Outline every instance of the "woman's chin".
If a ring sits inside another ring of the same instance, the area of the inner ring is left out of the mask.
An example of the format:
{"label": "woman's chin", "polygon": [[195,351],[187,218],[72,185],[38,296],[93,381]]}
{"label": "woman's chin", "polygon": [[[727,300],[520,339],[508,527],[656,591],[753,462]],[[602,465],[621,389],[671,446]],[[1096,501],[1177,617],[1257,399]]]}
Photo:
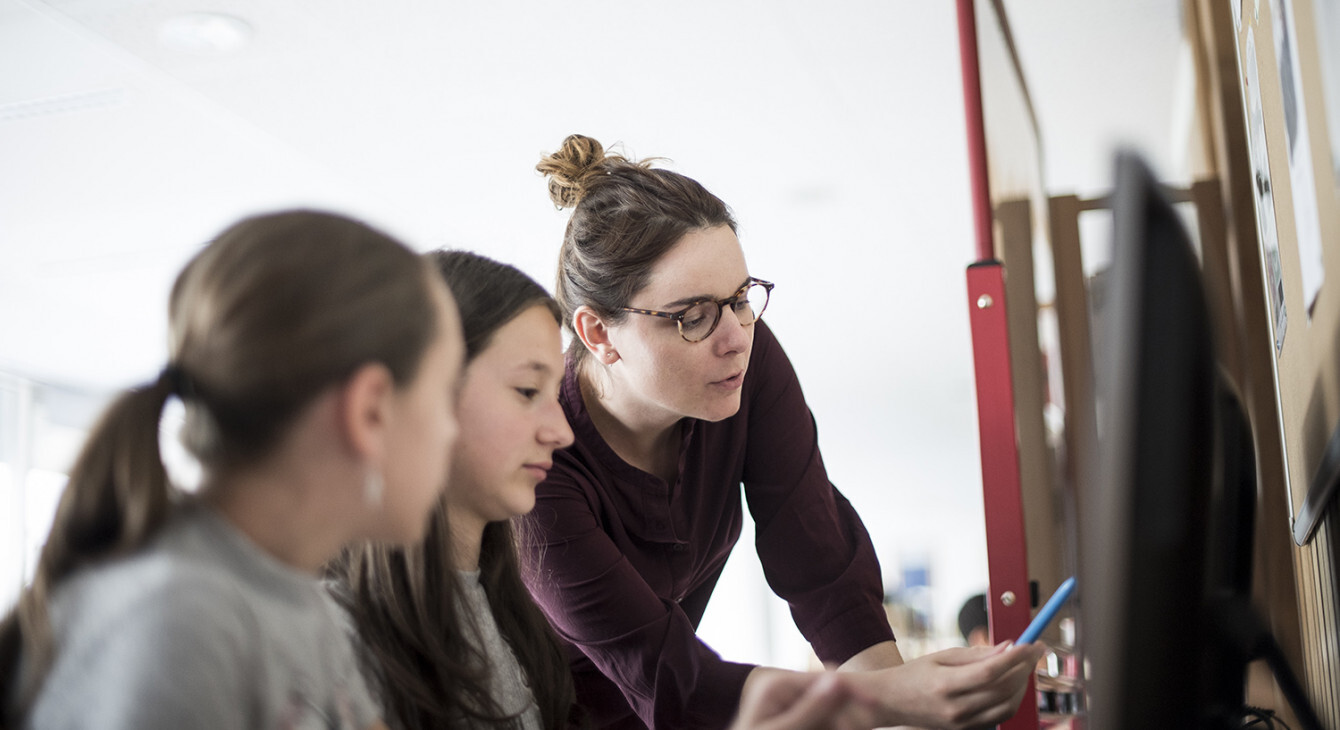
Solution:
{"label": "woman's chin", "polygon": [[709,422],[718,422],[737,414],[740,408],[741,400],[738,391],[729,396],[715,399],[704,407],[703,412],[696,418]]}

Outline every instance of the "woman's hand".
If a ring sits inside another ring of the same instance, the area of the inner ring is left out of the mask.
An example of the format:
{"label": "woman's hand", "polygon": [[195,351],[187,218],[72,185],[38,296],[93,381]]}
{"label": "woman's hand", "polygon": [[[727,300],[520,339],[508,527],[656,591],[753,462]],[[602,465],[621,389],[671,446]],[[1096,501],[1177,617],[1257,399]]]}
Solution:
{"label": "woman's hand", "polygon": [[950,649],[917,658],[899,666],[877,671],[850,673],[862,691],[878,698],[881,706],[879,724],[885,726],[909,726],[947,730],[960,730],[996,724],[1012,716],[1018,707],[1038,660],[1046,649],[1040,644],[1016,646],[1007,643],[992,647],[970,647]]}
{"label": "woman's hand", "polygon": [[831,672],[801,673],[772,670],[755,670],[756,674],[746,684],[737,717],[730,730],[866,730],[878,725],[878,702],[866,696],[849,680],[852,675],[838,675]]}

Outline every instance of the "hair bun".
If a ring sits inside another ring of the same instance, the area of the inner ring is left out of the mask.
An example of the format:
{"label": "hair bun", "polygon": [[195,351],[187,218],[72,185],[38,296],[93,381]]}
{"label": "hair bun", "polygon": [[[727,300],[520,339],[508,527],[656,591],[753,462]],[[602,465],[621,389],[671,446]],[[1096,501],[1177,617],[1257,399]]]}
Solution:
{"label": "hair bun", "polygon": [[571,208],[576,206],[585,195],[593,180],[605,174],[611,165],[627,161],[623,156],[616,154],[606,155],[603,146],[595,139],[579,134],[573,134],[565,138],[558,152],[545,156],[536,166],[536,170],[549,178],[548,189],[552,202],[560,208]]}

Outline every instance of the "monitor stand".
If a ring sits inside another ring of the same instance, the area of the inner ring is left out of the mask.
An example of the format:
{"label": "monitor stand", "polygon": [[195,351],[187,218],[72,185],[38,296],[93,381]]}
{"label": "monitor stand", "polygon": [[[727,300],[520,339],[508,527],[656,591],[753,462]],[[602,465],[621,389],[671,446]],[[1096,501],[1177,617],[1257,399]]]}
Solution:
{"label": "monitor stand", "polygon": [[[1274,675],[1276,681],[1298,720],[1301,730],[1324,730],[1306,694],[1276,639],[1267,629],[1248,599],[1240,596],[1233,596],[1214,601],[1210,609],[1215,638],[1225,647],[1237,652],[1244,667],[1251,660],[1264,659]],[[1224,720],[1224,727],[1241,727],[1244,708],[1210,708],[1215,721]]]}

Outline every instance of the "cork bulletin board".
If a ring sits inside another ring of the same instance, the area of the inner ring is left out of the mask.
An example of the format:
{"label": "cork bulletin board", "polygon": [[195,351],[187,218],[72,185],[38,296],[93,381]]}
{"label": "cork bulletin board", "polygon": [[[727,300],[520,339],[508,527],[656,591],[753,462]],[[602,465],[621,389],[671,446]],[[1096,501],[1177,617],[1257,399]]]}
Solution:
{"label": "cork bulletin board", "polygon": [[[1340,70],[1333,61],[1340,57],[1340,6],[1330,0],[1235,0],[1231,3],[1253,196],[1257,233],[1265,300],[1256,304],[1267,308],[1267,331],[1246,332],[1249,348],[1268,349],[1273,381],[1259,386],[1274,388],[1278,423],[1255,423],[1259,438],[1278,437],[1284,456],[1281,475],[1263,475],[1263,484],[1283,484],[1275,498],[1286,501],[1290,532],[1298,537],[1293,556],[1305,679],[1321,717],[1340,724],[1340,615],[1337,611],[1336,507],[1333,503],[1315,512],[1315,528],[1305,532],[1298,523],[1329,442],[1340,423],[1340,211],[1332,130],[1340,118]],[[1272,426],[1278,434],[1259,433]]]}

